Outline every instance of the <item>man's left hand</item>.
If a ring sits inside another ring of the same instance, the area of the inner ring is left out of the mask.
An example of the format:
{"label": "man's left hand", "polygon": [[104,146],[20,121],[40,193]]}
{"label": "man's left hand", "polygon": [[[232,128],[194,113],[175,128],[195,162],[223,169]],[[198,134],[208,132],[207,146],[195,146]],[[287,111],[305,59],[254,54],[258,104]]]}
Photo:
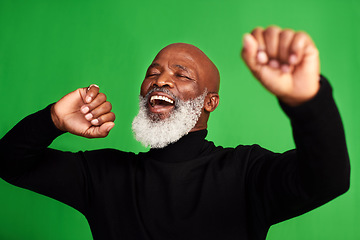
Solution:
{"label": "man's left hand", "polygon": [[244,45],[241,55],[247,65],[252,73],[261,83],[268,90],[276,96],[283,102],[291,106],[297,106],[309,100],[315,96],[318,91],[320,86],[319,79],[320,70],[319,55],[318,51],[310,36],[303,32],[298,32],[288,29],[281,29],[275,26],[272,26],[265,29],[259,27],[254,29],[251,34],[245,34],[243,39]]}

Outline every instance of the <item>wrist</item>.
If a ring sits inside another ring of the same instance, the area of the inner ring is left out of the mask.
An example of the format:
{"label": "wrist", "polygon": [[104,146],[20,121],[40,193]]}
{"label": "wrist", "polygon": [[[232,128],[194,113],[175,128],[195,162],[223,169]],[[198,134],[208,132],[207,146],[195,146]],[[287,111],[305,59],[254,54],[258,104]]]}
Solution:
{"label": "wrist", "polygon": [[301,105],[309,101],[315,97],[318,93],[320,89],[320,80],[314,83],[312,87],[305,90],[307,91],[300,95],[293,94],[295,95],[282,96],[278,96],[278,99],[285,104],[291,107],[296,107]]}
{"label": "wrist", "polygon": [[60,122],[60,120],[56,114],[55,111],[55,107],[56,103],[52,105],[50,110],[51,116],[52,121],[56,128],[60,130],[61,131],[66,132],[66,130],[62,125]]}

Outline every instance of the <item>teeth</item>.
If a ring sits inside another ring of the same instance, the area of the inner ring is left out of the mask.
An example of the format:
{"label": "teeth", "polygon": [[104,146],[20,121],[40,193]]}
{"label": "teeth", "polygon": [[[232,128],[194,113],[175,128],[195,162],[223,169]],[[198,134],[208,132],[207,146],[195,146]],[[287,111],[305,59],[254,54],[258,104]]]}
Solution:
{"label": "teeth", "polygon": [[150,99],[150,103],[151,102],[155,100],[162,100],[167,102],[173,104],[174,101],[165,96],[154,95],[154,97],[153,95]]}

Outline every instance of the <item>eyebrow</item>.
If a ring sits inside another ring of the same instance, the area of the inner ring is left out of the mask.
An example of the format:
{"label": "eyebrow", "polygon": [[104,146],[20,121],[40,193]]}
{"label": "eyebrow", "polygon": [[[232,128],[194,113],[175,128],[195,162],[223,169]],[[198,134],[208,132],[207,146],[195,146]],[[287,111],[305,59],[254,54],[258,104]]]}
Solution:
{"label": "eyebrow", "polygon": [[185,67],[181,65],[177,64],[173,66],[181,69],[187,72],[189,72],[189,70]]}
{"label": "eyebrow", "polygon": [[173,64],[173,67],[178,68],[184,71],[188,74],[189,74],[189,75],[192,80],[195,76],[196,78],[196,72],[195,74],[193,70],[192,72],[192,69],[190,69],[184,66],[179,64],[175,64],[174,66]]}
{"label": "eyebrow", "polygon": [[[182,65],[176,64],[174,65],[173,66],[173,67],[180,68],[180,69],[185,71],[189,73],[190,73],[189,69]],[[160,64],[155,62],[156,63],[152,63],[149,67],[149,68],[156,67],[161,67]]]}
{"label": "eyebrow", "polygon": [[160,64],[156,63],[152,63],[149,67],[149,68],[154,67],[160,67]]}
{"label": "eyebrow", "polygon": [[[178,64],[174,64],[173,67],[175,67],[185,71],[189,74],[193,73],[191,72],[193,71],[191,71],[186,67],[182,65]],[[161,65],[160,64],[155,62],[156,63],[152,63],[149,67],[148,69],[150,69],[154,67],[156,68],[157,67],[161,67]]]}

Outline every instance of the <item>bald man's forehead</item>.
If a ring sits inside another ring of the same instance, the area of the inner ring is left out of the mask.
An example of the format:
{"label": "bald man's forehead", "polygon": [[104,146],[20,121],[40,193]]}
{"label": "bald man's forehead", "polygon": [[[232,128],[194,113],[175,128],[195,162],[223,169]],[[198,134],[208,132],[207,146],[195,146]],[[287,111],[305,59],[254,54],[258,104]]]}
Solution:
{"label": "bald man's forehead", "polygon": [[173,48],[171,49],[167,49],[165,48],[158,53],[154,60],[155,61],[159,59],[163,58],[181,61],[187,62],[191,64],[197,63],[197,60],[194,55],[187,51],[183,49],[177,49]]}
{"label": "bald man's forehead", "polygon": [[187,58],[192,61],[197,62],[201,60],[201,58],[207,58],[207,56],[198,48],[190,44],[179,43],[175,43],[167,46],[160,51],[158,55],[167,54],[180,55],[185,58]]}
{"label": "bald man's forehead", "polygon": [[164,67],[173,68],[178,68],[186,71],[197,72],[198,70],[198,65],[199,61],[196,59],[190,54],[186,52],[182,51],[161,51],[155,58],[150,66]]}
{"label": "bald man's forehead", "polygon": [[174,43],[172,44],[171,44],[163,48],[162,50],[169,49],[181,49],[189,51],[196,51],[200,52],[204,54],[199,48],[191,44],[183,43]]}
{"label": "bald man's forehead", "polygon": [[208,67],[212,62],[208,58],[201,50],[194,46],[189,44],[172,44],[162,49],[155,58],[153,62],[156,62],[160,60],[168,60],[172,62],[172,63],[177,62],[182,65],[200,72],[206,71]]}

